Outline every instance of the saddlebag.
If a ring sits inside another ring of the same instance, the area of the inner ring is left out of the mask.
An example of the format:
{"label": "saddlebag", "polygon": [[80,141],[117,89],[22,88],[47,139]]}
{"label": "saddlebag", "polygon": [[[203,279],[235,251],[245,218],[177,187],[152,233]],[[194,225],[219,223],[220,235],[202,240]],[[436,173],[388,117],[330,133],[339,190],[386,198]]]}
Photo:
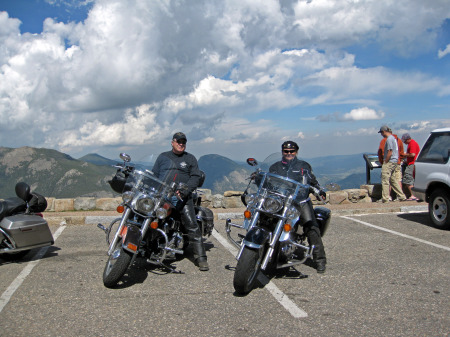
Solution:
{"label": "saddlebag", "polygon": [[5,218],[0,222],[0,226],[6,233],[12,237],[16,244],[17,248],[29,247],[45,245],[52,245],[54,242],[52,234],[46,221],[41,217],[37,215],[32,215],[21,214],[17,215],[11,216]]}
{"label": "saddlebag", "polygon": [[199,206],[194,207],[196,208],[197,219],[201,224],[202,234],[203,236],[207,236],[211,235],[213,227],[214,227],[214,216],[213,212],[209,209],[205,207]]}
{"label": "saddlebag", "polygon": [[320,230],[321,236],[323,237],[329,225],[331,217],[331,210],[328,209],[324,207],[319,206],[314,209],[315,216]]}
{"label": "saddlebag", "polygon": [[47,201],[44,196],[41,195],[37,193],[33,192],[32,194],[31,192],[32,197],[28,203],[29,208],[29,212],[34,213],[44,212],[47,207]]}

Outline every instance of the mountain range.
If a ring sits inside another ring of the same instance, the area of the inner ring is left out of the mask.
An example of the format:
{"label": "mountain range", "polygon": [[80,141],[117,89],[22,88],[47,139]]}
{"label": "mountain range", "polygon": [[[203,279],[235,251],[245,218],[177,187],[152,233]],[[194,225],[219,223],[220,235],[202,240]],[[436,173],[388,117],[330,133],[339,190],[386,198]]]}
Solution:
{"label": "mountain range", "polygon": [[[115,172],[113,165],[117,164],[120,160],[112,160],[96,154],[89,154],[77,159],[52,149],[26,147],[16,148],[10,148],[0,147],[0,198],[15,196],[15,184],[20,181],[25,181],[37,192],[47,197],[68,198],[87,196],[100,197],[107,197],[118,196],[111,189],[107,181],[111,179]],[[365,164],[362,154],[320,157],[304,159],[310,163],[316,176],[323,188],[332,183],[339,185],[342,189],[351,188],[357,188],[366,181]],[[217,154],[209,154],[200,157],[198,161],[199,167],[206,173],[206,178],[202,187],[211,189],[213,194],[222,193],[229,190],[243,191],[248,183],[247,178],[255,169],[245,163],[237,162]],[[280,159],[280,153],[269,156],[272,162]],[[379,175],[376,171],[372,171],[372,181],[376,180]],[[266,168],[270,161],[262,160],[261,168]]]}

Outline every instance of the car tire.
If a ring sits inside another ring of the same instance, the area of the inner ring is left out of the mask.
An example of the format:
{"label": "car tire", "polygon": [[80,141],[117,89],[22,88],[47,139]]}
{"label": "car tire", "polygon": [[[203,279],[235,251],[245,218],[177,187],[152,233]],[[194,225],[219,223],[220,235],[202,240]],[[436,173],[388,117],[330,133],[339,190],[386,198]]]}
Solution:
{"label": "car tire", "polygon": [[430,195],[429,204],[429,215],[434,227],[441,229],[450,229],[450,217],[449,213],[450,209],[450,197],[448,192],[443,189],[437,189]]}

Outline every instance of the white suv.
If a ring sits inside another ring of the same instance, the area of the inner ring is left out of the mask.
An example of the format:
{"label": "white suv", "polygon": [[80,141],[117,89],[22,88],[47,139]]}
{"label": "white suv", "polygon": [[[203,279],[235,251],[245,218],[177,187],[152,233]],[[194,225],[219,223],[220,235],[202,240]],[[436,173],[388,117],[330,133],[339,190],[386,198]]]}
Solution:
{"label": "white suv", "polygon": [[421,200],[428,202],[428,204],[430,218],[435,227],[443,229],[450,229],[450,163],[449,159],[450,155],[450,128],[446,128],[432,131],[420,152],[415,163],[415,178],[413,190],[413,194]]}

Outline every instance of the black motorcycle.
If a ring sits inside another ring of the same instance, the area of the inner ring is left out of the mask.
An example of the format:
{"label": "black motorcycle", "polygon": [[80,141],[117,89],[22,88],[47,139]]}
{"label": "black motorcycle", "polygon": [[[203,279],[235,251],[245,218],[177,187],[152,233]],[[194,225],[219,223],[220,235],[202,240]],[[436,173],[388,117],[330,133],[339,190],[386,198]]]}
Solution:
{"label": "black motorcycle", "polygon": [[[291,267],[305,262],[308,258],[312,258],[314,247],[307,244],[305,235],[296,233],[300,217],[300,210],[301,204],[309,201],[311,192],[318,196],[318,190],[307,184],[303,184],[294,180],[258,169],[251,176],[250,182],[242,197],[242,201],[247,208],[244,214],[244,221],[243,225],[232,223],[229,218],[226,222],[226,231],[229,240],[238,247],[237,262],[233,283],[236,292],[240,294],[246,294],[251,291],[261,270],[268,270],[270,266],[275,269]],[[330,222],[331,211],[326,208],[319,206],[314,211],[322,236],[324,235]],[[232,238],[231,231],[232,226],[246,231],[246,235],[241,235],[241,241]],[[251,158],[246,161],[252,166],[258,165],[257,161]]]}
{"label": "black motorcycle", "polygon": [[[147,169],[129,165],[131,157],[123,153],[119,155],[123,161],[123,165],[117,166],[118,170],[116,174],[109,183],[115,192],[122,193],[122,203],[117,210],[123,213],[121,218],[116,219],[106,228],[98,223],[99,228],[105,231],[109,248],[107,253],[109,256],[103,274],[103,282],[106,287],[112,287],[117,284],[132,264],[135,258],[141,257],[147,260],[147,262],[174,271],[165,261],[174,260],[177,255],[182,255],[188,244],[188,239],[183,229],[179,215],[172,204],[179,190],[182,196],[187,188],[186,184],[172,182],[165,179],[158,179],[151,171]],[[202,198],[196,195],[195,199],[196,203],[195,208],[198,223],[204,236],[209,236],[213,229],[213,212],[200,204]]]}

